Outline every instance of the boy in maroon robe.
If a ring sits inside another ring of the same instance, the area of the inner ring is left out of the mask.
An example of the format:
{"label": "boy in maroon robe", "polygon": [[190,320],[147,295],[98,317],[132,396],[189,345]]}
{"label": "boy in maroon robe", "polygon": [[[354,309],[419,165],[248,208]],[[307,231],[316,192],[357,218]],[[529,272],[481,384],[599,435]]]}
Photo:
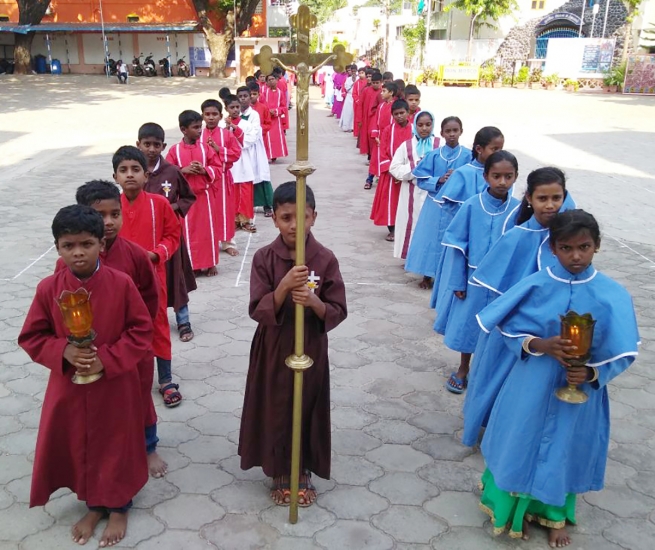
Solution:
{"label": "boy in maroon robe", "polygon": [[162,196],[148,193],[143,190],[147,179],[147,162],[144,155],[134,146],[123,146],[118,149],[112,159],[115,181],[122,187],[121,204],[123,215],[123,225],[119,235],[139,245],[146,250],[154,266],[159,279],[159,308],[154,325],[153,349],[156,359],[158,373],[159,391],[167,408],[178,406],[182,400],[178,384],[172,383],[172,350],[169,324],[167,314],[167,297],[166,264],[180,245],[180,224],[169,202]]}
{"label": "boy in maroon robe", "polygon": [[[100,256],[102,264],[127,274],[135,284],[154,322],[158,312],[159,300],[159,283],[157,275],[147,253],[142,247],[119,236],[123,223],[120,194],[117,186],[112,182],[100,180],[93,180],[76,189],[76,203],[91,207],[103,217],[104,225],[105,247]],[[146,448],[150,474],[157,479],[167,474],[167,465],[157,452],[157,418],[152,397],[154,355],[151,350],[139,364],[139,372],[143,402]],[[56,269],[66,269],[63,259],[58,258]]]}
{"label": "boy in maroon robe", "polygon": [[241,468],[245,470],[260,465],[266,475],[273,478],[272,499],[277,505],[288,505],[290,500],[290,466],[293,372],[285,364],[285,359],[294,352],[294,312],[296,303],[305,306],[305,351],[314,361],[313,367],[304,373],[302,448],[299,505],[308,507],[316,500],[316,491],[311,482],[311,472],[327,480],[330,476],[330,401],[328,347],[327,333],[341,323],[347,316],[345,288],[336,258],[332,252],[317,242],[310,231],[316,218],[314,194],[307,186],[306,231],[306,266],[294,266],[296,233],[296,182],[286,182],[275,190],[273,202],[273,220],[281,235],[269,245],[258,250],[253,257],[250,281],[250,317],[259,323],[252,342],[242,416],[238,453],[241,457]]}
{"label": "boy in maroon robe", "polygon": [[[146,123],[139,128],[136,146],[145,155],[148,165],[148,179],[144,188],[146,192],[163,195],[168,200],[181,223],[195,202],[196,197],[180,169],[165,160],[162,153],[166,146],[164,129],[156,123]],[[193,338],[194,334],[191,328],[188,293],[198,289],[185,240],[181,237],[179,248],[166,263],[168,307],[172,307],[175,311],[178,333],[181,341],[188,342]]]}
{"label": "boy in maroon robe", "polygon": [[[30,507],[45,505],[54,491],[69,487],[90,510],[72,529],[73,541],[83,545],[91,538],[99,521],[108,515],[109,519],[100,541],[100,547],[115,545],[125,536],[128,511],[132,504],[132,499],[147,482],[148,468],[143,438],[143,415],[138,364],[148,353],[152,342],[153,326],[148,310],[130,276],[101,264],[99,257],[104,245],[103,218],[89,206],[73,205],[61,209],[53,219],[52,230],[56,247],[67,268],[56,272],[39,283],[35,296],[18,339],[19,344],[33,360],[51,370],[43,403],[35,453],[30,501]],[[83,288],[89,293],[93,317],[92,326],[96,334],[91,347],[80,348],[68,343],[69,332],[57,302],[64,291],[74,292]],[[103,374],[100,379],[86,385],[75,385],[71,379],[75,373],[82,375]]]}
{"label": "boy in maroon robe", "polygon": [[[374,117],[376,112],[377,106],[381,100],[382,74],[378,72],[371,75],[371,85],[365,88],[362,94],[362,122],[359,139],[360,149],[360,153],[368,156],[369,163],[371,160],[371,155],[375,142],[369,135],[369,128],[371,124],[372,117]],[[364,188],[369,190],[372,186],[374,176],[369,168],[369,173]]]}

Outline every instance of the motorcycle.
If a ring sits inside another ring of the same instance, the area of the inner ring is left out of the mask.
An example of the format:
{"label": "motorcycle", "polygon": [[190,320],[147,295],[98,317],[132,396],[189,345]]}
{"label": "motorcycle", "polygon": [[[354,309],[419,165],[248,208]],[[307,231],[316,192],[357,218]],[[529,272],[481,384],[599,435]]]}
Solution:
{"label": "motorcycle", "polygon": [[144,76],[144,69],[141,63],[140,58],[144,55],[142,54],[138,55],[140,56],[135,56],[132,63],[133,73],[136,76]]}
{"label": "motorcycle", "polygon": [[114,59],[108,58],[110,59],[106,59],[105,64],[105,74],[108,76],[116,76],[118,72],[118,68],[117,63]]}
{"label": "motorcycle", "polygon": [[167,57],[159,60],[159,64],[161,68],[162,74],[162,76],[167,77],[171,77],[170,63]]}
{"label": "motorcycle", "polygon": [[143,66],[145,71],[145,75],[149,77],[153,77],[157,75],[156,65],[153,59],[153,55],[151,52],[150,55],[146,57]]}
{"label": "motorcycle", "polygon": [[181,77],[187,77],[187,79],[190,75],[190,71],[189,67],[185,61],[183,56],[182,58],[178,59],[177,64],[177,75]]}

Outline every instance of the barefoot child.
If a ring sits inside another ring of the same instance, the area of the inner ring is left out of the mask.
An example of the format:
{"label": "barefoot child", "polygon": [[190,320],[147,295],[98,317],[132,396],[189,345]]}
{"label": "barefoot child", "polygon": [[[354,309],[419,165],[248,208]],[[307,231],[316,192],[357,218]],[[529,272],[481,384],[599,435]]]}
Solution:
{"label": "barefoot child", "polygon": [[400,190],[397,211],[393,254],[395,258],[406,259],[411,240],[422,208],[427,195],[426,191],[416,186],[416,181],[412,173],[416,166],[426,154],[439,147],[439,138],[434,136],[434,117],[430,112],[422,111],[417,114],[412,125],[413,137],[400,146],[396,151],[390,163],[389,172],[399,183]]}
{"label": "barefoot child", "polygon": [[437,253],[441,246],[441,239],[446,226],[439,232],[441,225],[441,214],[442,204],[438,196],[439,192],[454,170],[470,162],[471,158],[471,150],[459,144],[459,139],[463,132],[462,122],[458,117],[450,116],[441,121],[440,134],[446,143],[438,149],[427,153],[413,172],[418,187],[428,193],[417,221],[413,238],[407,254],[405,270],[411,272],[423,275],[423,279],[419,286],[422,290],[430,288],[435,275],[438,261]]}
{"label": "barefoot child", "polygon": [[214,186],[221,223],[215,228],[218,232],[218,238],[226,252],[231,256],[237,256],[239,252],[234,241],[235,229],[234,219],[235,221],[234,198],[235,193],[232,166],[241,159],[242,153],[240,141],[243,131],[236,127],[232,130],[219,126],[223,116],[223,111],[221,103],[214,99],[208,99],[201,104],[202,117],[205,124],[199,141],[212,149],[221,161],[221,168],[217,173]]}
{"label": "barefoot child", "polygon": [[179,391],[179,385],[172,383],[172,350],[167,310],[166,264],[180,245],[180,224],[172,208],[163,196],[148,193],[143,190],[147,180],[147,163],[145,157],[136,147],[124,146],[117,150],[112,159],[115,181],[122,187],[121,204],[123,216],[123,225],[120,233],[122,237],[139,245],[147,251],[159,278],[159,309],[154,325],[153,349],[155,354],[158,372],[159,390],[166,407],[176,407],[181,403],[182,397]]}
{"label": "barefoot child", "polygon": [[[89,206],[73,205],[61,209],[54,218],[52,228],[56,248],[66,267],[40,282],[18,339],[19,344],[33,360],[49,369],[50,374],[43,404],[34,460],[30,506],[44,506],[54,492],[61,488],[70,488],[90,509],[72,528],[72,539],[80,545],[90,540],[99,521],[108,516],[109,520],[100,540],[102,547],[116,544],[124,538],[127,527],[127,515],[134,497],[147,482],[148,468],[144,443],[143,405],[138,367],[139,362],[148,355],[152,340],[152,322],[146,306],[129,276],[104,265],[98,258],[104,246],[103,218]],[[64,292],[74,292],[83,288],[89,293],[96,336],[91,347],[80,348],[68,343],[69,332],[56,302]],[[75,372],[86,375],[103,373],[99,380],[83,386],[74,384],[71,379]]]}
{"label": "barefoot child", "polygon": [[[630,366],[638,354],[639,335],[632,300],[625,288],[593,267],[592,260],[601,243],[599,226],[593,216],[581,210],[572,210],[557,214],[550,223],[550,247],[557,260],[555,264],[532,275],[513,287],[479,314],[480,325],[484,331],[500,330],[514,363],[494,405],[482,445],[482,451],[487,468],[482,477],[483,489],[480,502],[482,509],[491,515],[495,534],[502,533],[508,526],[510,536],[528,538],[527,522],[537,522],[549,529],[549,546],[560,548],[572,543],[565,527],[567,522],[575,525],[575,507],[577,494],[601,490],[604,485],[610,427],[608,383]],[[572,356],[580,355],[572,341],[561,337],[560,317],[571,311],[591,315],[596,322],[587,366],[563,367]],[[577,386],[589,398],[583,405],[559,401],[554,392],[568,383]]]}
{"label": "barefoot child", "polygon": [[460,352],[461,357],[459,369],[450,375],[445,388],[451,392],[459,394],[465,390],[472,355],[478,340],[479,330],[476,315],[492,301],[491,290],[470,282],[475,270],[493,245],[502,235],[507,218],[520,201],[512,197],[512,187],[518,176],[518,161],[514,155],[506,151],[498,151],[487,159],[484,169],[484,179],[489,185],[486,190],[466,201],[454,217],[445,232],[442,243],[445,247],[443,266],[440,272],[440,281],[435,286],[439,291],[436,306],[437,314],[433,329],[444,337],[444,343],[450,349]]}
{"label": "barefoot child", "polygon": [[[168,199],[181,224],[195,202],[196,197],[180,169],[165,160],[162,153],[166,147],[164,130],[160,125],[153,123],[146,123],[139,128],[137,146],[147,159],[148,165],[148,180],[145,187],[145,192],[162,195]],[[167,280],[168,307],[172,307],[175,312],[178,333],[181,341],[186,342],[190,341],[194,335],[191,327],[188,303],[189,301],[188,293],[198,288],[190,261],[185,239],[181,238],[179,247],[166,264]]]}
{"label": "barefoot child", "polygon": [[259,323],[253,339],[242,414],[239,447],[242,470],[261,465],[265,474],[273,479],[271,497],[277,505],[289,505],[289,490],[293,373],[285,364],[285,359],[293,352],[295,303],[305,306],[306,353],[315,361],[313,367],[305,372],[303,407],[302,453],[299,504],[307,507],[316,500],[316,491],[311,482],[311,472],[327,480],[330,475],[330,401],[327,333],[341,323],[347,316],[345,288],[335,255],[316,241],[311,231],[316,217],[314,194],[307,186],[306,231],[306,266],[294,267],[296,232],[296,182],[286,182],[278,187],[274,194],[274,222],[281,235],[271,244],[258,250],[253,258],[250,283],[250,316]]}

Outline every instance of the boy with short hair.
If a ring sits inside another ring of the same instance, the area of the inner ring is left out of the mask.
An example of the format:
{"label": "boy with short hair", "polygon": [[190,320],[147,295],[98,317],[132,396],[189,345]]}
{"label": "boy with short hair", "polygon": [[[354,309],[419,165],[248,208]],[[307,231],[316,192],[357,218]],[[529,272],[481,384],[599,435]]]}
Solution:
{"label": "boy with short hair", "polygon": [[[159,281],[153,265],[146,251],[140,246],[119,236],[123,223],[120,193],[115,183],[101,180],[93,180],[78,188],[76,194],[77,204],[91,207],[102,216],[104,224],[105,248],[100,254],[100,259],[104,265],[122,272],[131,277],[154,322],[159,309]],[[157,418],[152,397],[153,371],[154,354],[150,351],[138,365],[142,391],[145,426],[146,449],[150,474],[157,479],[167,474],[167,465],[157,453]],[[58,258],[56,269],[67,269],[63,259]]]}
{"label": "boy with short hair", "polygon": [[[371,142],[370,147],[370,163],[369,174],[379,178],[381,174],[380,159],[380,142],[381,135],[385,128],[389,126],[392,122],[391,107],[393,102],[396,98],[398,91],[397,85],[392,82],[385,82],[382,86],[380,93],[381,100],[378,104],[372,117],[369,124],[369,134]],[[365,186],[365,190],[371,188]]]}
{"label": "boy with short hair", "polygon": [[[371,84],[365,88],[362,94],[362,115],[359,141],[361,154],[366,154],[370,163],[371,158],[372,146],[374,140],[370,139],[369,130],[372,118],[375,114],[378,103],[381,101],[380,91],[382,86],[382,75],[378,72],[372,72],[371,77]],[[365,189],[371,189],[374,175],[369,172],[366,182]]]}
{"label": "boy with short hair", "polygon": [[170,204],[164,197],[143,191],[147,180],[147,162],[140,150],[132,146],[122,146],[117,150],[112,159],[115,180],[123,190],[121,197],[121,206],[123,214],[123,225],[120,232],[121,236],[139,245],[146,250],[159,278],[159,306],[154,325],[153,349],[156,359],[158,373],[159,391],[167,408],[175,407],[181,403],[182,397],[179,391],[179,384],[172,384],[172,350],[167,311],[166,261],[170,259],[179,246],[180,238],[180,224]]}
{"label": "boy with short hair", "polygon": [[[34,460],[30,506],[44,506],[54,492],[61,488],[70,488],[89,508],[87,514],[72,527],[72,539],[80,545],[90,540],[99,521],[108,515],[108,522],[100,540],[100,547],[115,545],[124,538],[127,526],[127,515],[134,497],[147,482],[148,468],[143,438],[143,415],[138,363],[147,355],[152,342],[153,326],[148,310],[132,280],[125,274],[104,265],[99,259],[105,241],[102,217],[89,206],[73,205],[61,209],[53,220],[52,231],[57,249],[66,266],[40,282],[18,339],[19,344],[33,360],[51,370],[43,404]],[[68,341],[71,335],[57,304],[63,293],[81,291],[89,293],[93,316],[92,326],[96,334],[90,347],[77,347]],[[71,382],[73,375],[101,374],[103,378],[82,387]]]}
{"label": "boy with short hair", "polygon": [[327,332],[339,325],[347,316],[345,288],[336,258],[332,252],[317,242],[310,231],[316,219],[315,202],[312,190],[307,186],[306,228],[304,234],[297,237],[306,239],[306,266],[294,266],[296,235],[296,181],[282,183],[275,191],[273,202],[274,211],[273,220],[280,233],[279,237],[269,245],[258,250],[253,257],[250,281],[250,315],[258,324],[252,344],[241,422],[239,445],[241,468],[246,470],[259,465],[274,482],[270,496],[277,505],[289,505],[289,491],[293,372],[285,366],[285,359],[293,353],[295,304],[305,306],[306,353],[314,360],[313,367],[305,372],[304,384],[302,448],[299,505],[308,507],[316,500],[316,491],[311,482],[311,472],[327,480],[330,476],[330,394]]}
{"label": "boy with short hair", "polygon": [[404,100],[408,103],[409,109],[409,115],[408,119],[411,125],[413,124],[415,115],[420,111],[420,101],[421,95],[420,91],[417,86],[413,85],[406,85],[404,93]]}
{"label": "boy with short hair", "polygon": [[[180,169],[166,161],[162,154],[166,147],[164,129],[157,123],[146,123],[139,128],[136,146],[146,157],[148,164],[148,178],[145,188],[146,192],[163,195],[168,200],[181,223],[196,201],[196,197]],[[179,247],[166,264],[168,307],[174,308],[179,337],[182,342],[189,342],[194,336],[191,326],[188,304],[189,300],[188,293],[197,289],[197,286],[185,239],[181,238]]]}
{"label": "boy with short hair", "polygon": [[277,78],[275,72],[266,77],[266,84],[268,88],[264,97],[264,103],[269,109],[272,120],[272,125],[265,142],[266,152],[269,160],[273,163],[279,158],[288,156],[288,152],[285,133],[285,128],[288,108],[283,95],[277,86]]}
{"label": "boy with short hair", "polygon": [[365,67],[362,67],[357,70],[358,78],[354,83],[352,92],[353,100],[354,117],[353,134],[355,138],[358,138],[360,133],[360,128],[362,120],[362,110],[361,108],[362,94],[365,88],[368,84]]}
{"label": "boy with short hair", "polygon": [[170,148],[165,159],[179,168],[188,181],[196,197],[196,202],[184,220],[183,233],[187,243],[188,252],[194,272],[211,277],[218,274],[220,229],[224,222],[222,204],[226,199],[216,185],[217,176],[222,169],[222,161],[211,148],[201,141],[203,117],[197,111],[185,110],[178,117],[179,126],[184,140]]}
{"label": "boy with short hair", "polygon": [[242,155],[241,145],[239,140],[242,136],[242,130],[237,127],[229,130],[220,126],[223,116],[221,103],[214,99],[207,99],[201,105],[202,117],[205,125],[201,134],[200,141],[212,149],[222,161],[221,168],[217,173],[215,184],[217,204],[221,222],[215,229],[218,233],[218,238],[224,250],[231,256],[237,256],[239,253],[234,240],[235,230],[234,191],[234,182],[231,170],[235,162],[239,161]]}

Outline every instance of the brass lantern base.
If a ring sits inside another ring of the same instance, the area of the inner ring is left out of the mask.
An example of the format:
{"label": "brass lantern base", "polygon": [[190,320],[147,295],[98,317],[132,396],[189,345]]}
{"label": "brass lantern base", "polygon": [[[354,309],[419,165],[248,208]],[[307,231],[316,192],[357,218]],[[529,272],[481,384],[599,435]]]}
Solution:
{"label": "brass lantern base", "polygon": [[286,366],[292,370],[297,372],[306,370],[310,368],[314,363],[312,359],[308,356],[304,354],[300,356],[294,354],[287,357],[285,361]]}
{"label": "brass lantern base", "polygon": [[92,383],[98,380],[103,377],[103,371],[98,373],[89,375],[82,375],[77,373],[73,375],[72,379],[71,379],[74,384],[83,385]]}
{"label": "brass lantern base", "polygon": [[588,401],[588,395],[582,391],[577,389],[576,385],[568,385],[558,389],[555,393],[556,397],[560,400],[567,403],[574,404],[582,404]]}
{"label": "brass lantern base", "polygon": [[[67,337],[68,342],[76,347],[81,348],[90,347],[96,336],[96,332],[92,329],[89,334],[82,337],[76,337],[72,335]],[[74,384],[81,385],[89,384],[97,381],[103,376],[103,372],[87,375],[75,373],[71,380]]]}

